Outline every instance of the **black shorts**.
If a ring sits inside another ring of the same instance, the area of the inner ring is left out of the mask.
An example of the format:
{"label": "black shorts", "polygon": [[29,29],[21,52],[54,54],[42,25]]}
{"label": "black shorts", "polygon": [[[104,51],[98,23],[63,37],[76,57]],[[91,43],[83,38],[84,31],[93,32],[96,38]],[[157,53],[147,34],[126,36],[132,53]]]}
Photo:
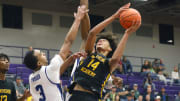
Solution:
{"label": "black shorts", "polygon": [[99,101],[97,96],[96,96],[93,94],[87,92],[77,91],[73,91],[72,94],[71,99],[70,97],[69,101]]}

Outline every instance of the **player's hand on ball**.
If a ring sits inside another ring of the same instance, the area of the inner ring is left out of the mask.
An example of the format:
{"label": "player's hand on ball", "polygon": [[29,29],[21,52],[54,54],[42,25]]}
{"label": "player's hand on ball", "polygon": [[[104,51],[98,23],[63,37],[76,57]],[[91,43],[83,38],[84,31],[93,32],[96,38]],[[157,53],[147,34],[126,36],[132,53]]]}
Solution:
{"label": "player's hand on ball", "polygon": [[119,17],[121,13],[129,8],[131,4],[129,3],[126,4],[120,8],[119,9],[113,16],[116,18],[120,18]]}
{"label": "player's hand on ball", "polygon": [[130,35],[134,32],[141,26],[141,22],[137,21],[133,21],[132,26],[125,31],[126,34]]}

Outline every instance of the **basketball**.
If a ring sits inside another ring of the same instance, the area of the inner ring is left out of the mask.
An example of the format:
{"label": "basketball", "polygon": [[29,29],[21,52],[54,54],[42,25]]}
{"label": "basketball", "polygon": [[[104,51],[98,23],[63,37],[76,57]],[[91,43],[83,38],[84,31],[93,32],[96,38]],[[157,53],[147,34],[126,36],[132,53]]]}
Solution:
{"label": "basketball", "polygon": [[129,9],[121,13],[120,16],[119,20],[121,25],[122,25],[122,27],[126,29],[132,26],[133,21],[137,21],[141,22],[141,16],[139,12],[135,9],[131,8],[129,8]]}

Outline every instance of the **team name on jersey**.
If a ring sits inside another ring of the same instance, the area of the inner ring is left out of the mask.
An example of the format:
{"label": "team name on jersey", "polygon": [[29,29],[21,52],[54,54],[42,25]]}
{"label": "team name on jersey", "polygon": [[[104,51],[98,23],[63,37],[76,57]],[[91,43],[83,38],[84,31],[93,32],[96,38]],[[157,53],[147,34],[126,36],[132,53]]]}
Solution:
{"label": "team name on jersey", "polygon": [[11,94],[11,90],[9,89],[0,89],[0,93]]}
{"label": "team name on jersey", "polygon": [[37,75],[30,80],[33,82],[34,82],[40,79],[40,77],[41,79],[40,74]]}
{"label": "team name on jersey", "polygon": [[105,62],[105,58],[99,55],[94,56],[96,55],[92,55],[91,58],[96,58],[100,61],[104,63]]}

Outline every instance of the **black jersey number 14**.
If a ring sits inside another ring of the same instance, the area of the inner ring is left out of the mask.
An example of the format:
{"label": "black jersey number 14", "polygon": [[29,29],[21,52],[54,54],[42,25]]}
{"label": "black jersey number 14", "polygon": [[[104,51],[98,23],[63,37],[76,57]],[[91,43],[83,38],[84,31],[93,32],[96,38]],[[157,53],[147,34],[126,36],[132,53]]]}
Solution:
{"label": "black jersey number 14", "polygon": [[95,71],[100,63],[98,60],[98,62],[94,62],[95,60],[96,59],[92,59],[87,66],[88,67],[92,67],[93,69],[91,70]]}

